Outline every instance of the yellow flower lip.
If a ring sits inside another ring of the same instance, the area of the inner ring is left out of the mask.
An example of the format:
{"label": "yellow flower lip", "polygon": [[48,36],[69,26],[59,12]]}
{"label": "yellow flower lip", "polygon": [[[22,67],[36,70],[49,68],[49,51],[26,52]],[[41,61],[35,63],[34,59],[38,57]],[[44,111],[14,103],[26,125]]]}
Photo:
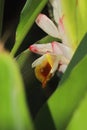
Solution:
{"label": "yellow flower lip", "polygon": [[35,74],[37,79],[42,83],[42,87],[44,88],[49,80],[51,79],[52,75],[50,72],[51,68],[50,64],[47,62],[48,63],[43,63],[43,65],[40,65],[35,68]]}
{"label": "yellow flower lip", "polygon": [[[53,68],[53,67],[55,63],[55,58],[56,60],[55,56],[48,53],[44,55],[44,58],[40,59],[40,62],[39,60],[39,58],[37,62],[38,62],[40,63],[39,64],[35,62],[37,64],[33,67],[35,67],[35,73],[36,77],[42,84],[43,89],[45,87],[46,87],[47,82],[51,79],[54,74],[54,71],[51,70],[57,70]],[[57,62],[57,64],[56,67],[58,64]]]}

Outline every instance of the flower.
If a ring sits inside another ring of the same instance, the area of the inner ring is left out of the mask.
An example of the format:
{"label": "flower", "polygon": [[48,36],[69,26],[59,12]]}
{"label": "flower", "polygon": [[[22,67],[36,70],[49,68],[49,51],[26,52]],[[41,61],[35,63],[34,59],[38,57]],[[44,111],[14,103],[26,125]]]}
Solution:
{"label": "flower", "polygon": [[32,67],[37,67],[35,69],[35,73],[37,78],[42,84],[43,88],[44,86],[45,88],[47,81],[49,81],[54,74],[54,73],[57,69],[59,60],[60,60],[60,57],[59,56],[48,53],[45,54],[36,60],[32,63]]}
{"label": "flower", "polygon": [[[45,44],[34,44],[29,47],[30,50],[35,53],[42,55],[41,57],[35,60],[32,64],[32,68],[36,67],[35,68],[35,74],[37,78],[42,84],[43,87],[45,87],[47,82],[51,79],[56,71],[57,69],[59,72],[63,72],[64,73],[66,69],[68,64],[69,64],[71,57],[72,59],[72,53],[73,55],[72,49],[65,45],[55,41],[54,42]],[[43,70],[43,74],[42,72]]]}
{"label": "flower", "polygon": [[72,57],[75,50],[75,47],[70,43],[70,39],[68,38],[67,37],[66,30],[63,23],[65,16],[62,11],[61,8],[60,0],[50,0],[50,2],[53,7],[54,21],[55,19],[56,24],[54,24],[52,20],[50,20],[47,16],[43,14],[39,14],[36,20],[36,24],[49,35],[56,38],[60,38],[62,41],[62,43],[54,41],[52,43],[42,44],[34,44],[29,47],[30,50],[35,53],[42,55],[41,57],[37,59],[33,62],[32,67],[35,67],[35,74],[37,78],[42,84],[43,87],[45,87],[47,82],[50,80],[56,71],[56,70],[60,71],[64,73]]}

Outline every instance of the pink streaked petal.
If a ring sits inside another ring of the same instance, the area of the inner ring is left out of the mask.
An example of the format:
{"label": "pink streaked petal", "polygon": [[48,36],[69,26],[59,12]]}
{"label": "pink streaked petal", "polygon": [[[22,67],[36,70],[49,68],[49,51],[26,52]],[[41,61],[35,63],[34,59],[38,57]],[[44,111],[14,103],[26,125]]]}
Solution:
{"label": "pink streaked petal", "polygon": [[71,48],[68,46],[64,44],[57,42],[53,42],[52,44],[54,52],[55,53],[59,55],[60,54],[66,57],[66,58],[71,59],[72,55],[73,55],[73,51],[72,48]]}
{"label": "pink streaked petal", "polygon": [[58,23],[58,27],[60,34],[61,35],[63,44],[70,46],[70,43],[68,38],[66,34],[66,32],[63,21],[64,21],[64,16],[65,18],[64,13],[61,18],[60,16]]}
{"label": "pink streaked petal", "polygon": [[56,42],[55,41],[51,43],[52,47],[53,53],[57,55],[63,55],[63,53],[61,49],[58,45],[62,44],[58,42]]}
{"label": "pink streaked petal", "polygon": [[39,14],[36,20],[36,24],[43,30],[48,34],[54,37],[59,38],[60,38],[60,36],[57,28],[53,22],[45,15],[43,14]]}
{"label": "pink streaked petal", "polygon": [[46,53],[53,53],[52,47],[51,43],[46,43],[48,44],[34,44],[29,47],[30,50],[35,53],[42,55]]}
{"label": "pink streaked petal", "polygon": [[64,73],[66,71],[67,65],[68,64],[64,64],[60,65],[60,66],[58,70],[60,72]]}
{"label": "pink streaked petal", "polygon": [[29,46],[29,50],[35,53],[38,53],[38,48],[37,50],[36,44],[31,45]]}
{"label": "pink streaked petal", "polygon": [[70,45],[68,38],[67,39],[65,28],[63,23],[65,15],[62,10],[61,4],[61,0],[50,0],[51,5],[52,3],[53,8],[54,18],[57,24],[58,24],[58,28],[60,35],[61,38],[63,43],[67,45]]}

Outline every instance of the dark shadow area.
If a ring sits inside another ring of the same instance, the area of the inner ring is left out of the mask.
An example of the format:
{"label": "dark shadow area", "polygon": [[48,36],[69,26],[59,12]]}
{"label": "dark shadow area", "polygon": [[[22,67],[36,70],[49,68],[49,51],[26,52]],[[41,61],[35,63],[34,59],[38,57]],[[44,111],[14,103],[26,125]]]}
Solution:
{"label": "dark shadow area", "polygon": [[27,0],[5,0],[4,10],[3,25],[2,35],[2,39],[5,43],[5,48],[8,48],[6,49],[11,50],[14,44],[15,40],[15,34],[16,30],[20,17],[20,13],[26,1]]}
{"label": "dark shadow area", "polygon": [[57,130],[55,127],[55,125],[51,114],[49,108],[47,104],[45,104],[42,110],[38,113],[34,123],[36,130]]}

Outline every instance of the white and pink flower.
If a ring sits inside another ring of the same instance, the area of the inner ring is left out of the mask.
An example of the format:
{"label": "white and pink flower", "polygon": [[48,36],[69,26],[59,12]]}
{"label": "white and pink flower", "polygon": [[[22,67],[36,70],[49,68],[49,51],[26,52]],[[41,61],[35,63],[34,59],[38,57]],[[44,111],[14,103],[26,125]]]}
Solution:
{"label": "white and pink flower", "polygon": [[60,38],[62,41],[62,43],[61,43],[54,41],[52,43],[42,44],[34,44],[29,47],[30,50],[35,53],[42,55],[41,57],[37,59],[33,62],[32,67],[35,67],[35,72],[37,79],[41,81],[43,86],[47,85],[46,84],[54,74],[56,70],[60,71],[64,73],[73,55],[74,51],[70,43],[70,41],[67,37],[65,28],[64,27],[63,21],[65,16],[62,11],[60,4],[60,0],[50,0],[51,5],[52,3],[53,9],[54,19],[56,23],[55,25],[52,20],[50,20],[47,16],[43,14],[39,14],[36,20],[36,24],[49,35],[56,38]]}

